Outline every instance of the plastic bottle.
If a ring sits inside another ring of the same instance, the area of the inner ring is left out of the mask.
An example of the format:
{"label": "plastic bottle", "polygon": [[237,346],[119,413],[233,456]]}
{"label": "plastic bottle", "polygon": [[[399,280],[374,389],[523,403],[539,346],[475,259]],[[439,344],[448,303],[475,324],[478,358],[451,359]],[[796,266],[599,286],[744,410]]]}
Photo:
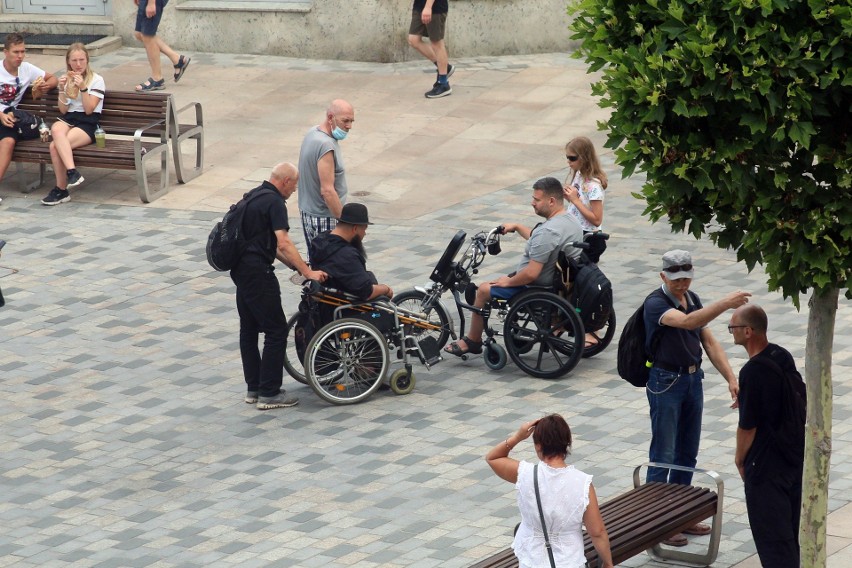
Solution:
{"label": "plastic bottle", "polygon": [[39,129],[40,138],[42,142],[49,142],[50,130],[42,118],[39,125]]}
{"label": "plastic bottle", "polygon": [[98,125],[95,132],[95,136],[96,146],[100,148],[105,148],[105,131]]}

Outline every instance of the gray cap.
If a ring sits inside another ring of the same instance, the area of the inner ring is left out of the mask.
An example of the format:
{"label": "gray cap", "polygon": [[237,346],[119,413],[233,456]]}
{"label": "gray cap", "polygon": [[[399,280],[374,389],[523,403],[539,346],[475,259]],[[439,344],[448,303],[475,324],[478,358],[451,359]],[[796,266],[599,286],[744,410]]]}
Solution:
{"label": "gray cap", "polygon": [[668,279],[673,280],[688,278],[693,278],[694,272],[692,265],[692,259],[689,252],[682,250],[673,250],[665,253],[662,258],[663,265],[662,269],[665,275]]}

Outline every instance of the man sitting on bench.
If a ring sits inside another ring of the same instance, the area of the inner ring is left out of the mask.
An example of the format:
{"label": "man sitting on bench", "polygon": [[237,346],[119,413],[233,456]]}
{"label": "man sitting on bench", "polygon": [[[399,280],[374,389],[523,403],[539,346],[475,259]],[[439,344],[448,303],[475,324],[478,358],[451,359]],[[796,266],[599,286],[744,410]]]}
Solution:
{"label": "man sitting on bench", "polygon": [[339,290],[355,296],[361,300],[371,300],[380,296],[390,298],[394,295],[392,289],[387,284],[379,284],[374,274],[366,269],[366,255],[362,242],[369,224],[367,207],[359,203],[348,203],[342,207],[341,215],[337,220],[337,225],[333,230],[319,234],[312,241],[310,247],[310,262],[313,270],[321,270],[329,274],[324,286]]}
{"label": "man sitting on bench", "polygon": [[[474,306],[481,309],[493,298],[509,299],[531,285],[550,287],[553,283],[555,267],[560,250],[574,258],[580,257],[581,249],[570,246],[573,241],[583,241],[582,228],[573,216],[566,214],[561,182],[552,176],[537,180],[533,186],[532,205],[535,213],[547,220],[531,229],[518,223],[504,223],[504,233],[516,232],[527,240],[525,251],[515,273],[480,285],[476,292]],[[446,346],[444,351],[456,356],[482,353],[482,334],[485,326],[482,316],[475,312],[471,316],[470,334]]]}

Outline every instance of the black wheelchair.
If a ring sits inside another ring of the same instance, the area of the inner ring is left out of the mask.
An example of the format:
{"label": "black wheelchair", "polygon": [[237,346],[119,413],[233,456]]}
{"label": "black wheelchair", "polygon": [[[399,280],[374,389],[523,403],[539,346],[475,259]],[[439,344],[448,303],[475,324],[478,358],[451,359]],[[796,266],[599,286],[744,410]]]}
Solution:
{"label": "black wheelchair", "polygon": [[[394,297],[393,302],[409,311],[422,313],[430,325],[429,329],[416,330],[418,334],[431,336],[441,349],[449,340],[464,336],[465,322],[464,310],[478,313],[484,319],[483,357],[487,366],[494,370],[503,369],[509,358],[527,374],[540,378],[558,378],[570,372],[583,356],[590,357],[604,350],[613,338],[616,324],[610,287],[608,299],[598,300],[594,307],[579,312],[571,300],[581,298],[581,287],[573,284],[589,280],[577,277],[581,270],[600,271],[595,264],[575,261],[562,254],[557,265],[557,276],[552,287],[531,287],[508,300],[495,298],[483,308],[473,306],[476,288],[472,281],[486,256],[499,254],[502,226],[487,232],[479,232],[470,239],[470,243],[460,259],[456,259],[466,240],[466,233],[460,230],[453,237],[430,275],[431,282],[424,286],[401,292]],[[459,317],[459,334],[455,333],[451,316],[440,299],[447,290],[452,293]],[[493,311],[503,323],[502,332],[488,325]],[[585,335],[588,330],[595,339],[589,347],[585,346]],[[571,245],[582,249],[589,246],[584,242],[575,242]],[[504,349],[496,342],[498,336],[503,336]],[[596,238],[608,238],[605,234]],[[582,294],[589,295],[585,289]]]}
{"label": "black wheelchair", "polygon": [[441,360],[440,348],[432,335],[439,328],[426,315],[397,305],[386,298],[361,301],[338,290],[325,287],[314,281],[306,281],[303,285],[299,312],[288,320],[285,368],[294,379],[310,386],[319,397],[328,402],[339,405],[352,404],[365,400],[381,387],[389,370],[392,350],[404,366],[390,374],[387,384],[395,394],[409,394],[416,383],[411,362],[415,356],[428,369]]}

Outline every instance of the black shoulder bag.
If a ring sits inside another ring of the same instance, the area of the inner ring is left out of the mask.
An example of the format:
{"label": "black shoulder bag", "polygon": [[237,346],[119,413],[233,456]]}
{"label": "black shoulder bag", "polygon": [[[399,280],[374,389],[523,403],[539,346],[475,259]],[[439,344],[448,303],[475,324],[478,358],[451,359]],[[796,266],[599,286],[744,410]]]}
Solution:
{"label": "black shoulder bag", "polygon": [[549,539],[542,508],[537,477],[538,464],[534,464],[534,486],[541,526],[551,567],[556,568],[555,560],[554,559],[551,545]]}

